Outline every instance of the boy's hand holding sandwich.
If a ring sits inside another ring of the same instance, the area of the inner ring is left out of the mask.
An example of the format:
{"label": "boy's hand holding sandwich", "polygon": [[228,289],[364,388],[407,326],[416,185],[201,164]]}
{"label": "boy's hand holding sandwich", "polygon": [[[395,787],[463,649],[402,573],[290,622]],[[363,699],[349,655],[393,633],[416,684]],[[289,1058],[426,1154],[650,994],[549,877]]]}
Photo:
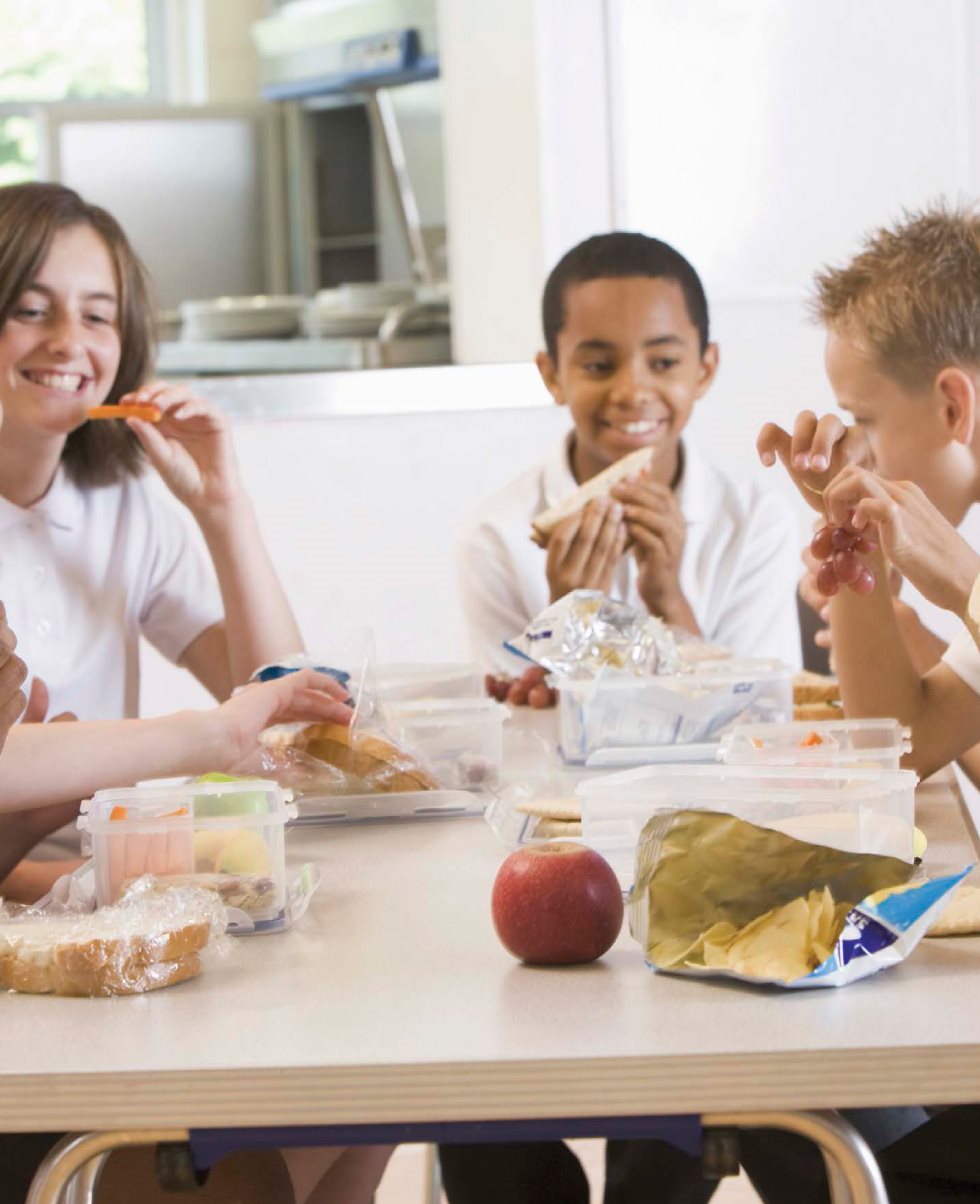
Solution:
{"label": "boy's hand holding sandwich", "polygon": [[547,542],[546,574],[552,603],[575,589],[594,589],[608,593],[611,588],[614,572],[627,546],[627,529],[622,505],[608,497],[600,497],[592,500],[581,510],[560,521],[551,532]]}
{"label": "boy's hand holding sandwich", "polygon": [[696,635],[702,633],[681,587],[679,575],[686,534],[686,523],[676,494],[669,486],[650,479],[646,472],[631,477],[614,488],[612,496],[622,507],[630,545],[638,568],[637,587],[644,602],[651,613]]}

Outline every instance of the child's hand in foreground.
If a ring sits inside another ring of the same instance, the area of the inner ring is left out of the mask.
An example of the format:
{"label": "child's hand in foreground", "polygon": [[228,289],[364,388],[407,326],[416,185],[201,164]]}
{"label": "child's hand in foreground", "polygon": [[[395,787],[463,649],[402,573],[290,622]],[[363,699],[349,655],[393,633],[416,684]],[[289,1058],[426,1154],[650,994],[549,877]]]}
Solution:
{"label": "child's hand in foreground", "polygon": [[549,671],[534,664],[528,668],[516,679],[486,674],[485,683],[487,694],[499,701],[518,706],[527,705],[537,709],[546,709],[557,704],[558,690],[548,686],[545,680]]}
{"label": "child's hand in foreground", "polygon": [[26,698],[21,688],[27,676],[27,669],[24,663],[14,652],[17,642],[16,637],[7,624],[5,608],[0,602],[0,749],[2,749],[10,730],[22,713],[26,704]]}
{"label": "child's hand in foreground", "polygon": [[668,486],[651,481],[645,473],[627,479],[613,489],[613,498],[622,504],[627,532],[638,568],[637,588],[645,604],[651,613],[672,621],[681,605],[686,605],[679,580],[680,564],[686,536],[686,523],[675,493]]}
{"label": "child's hand in foreground", "polygon": [[577,589],[591,589],[609,593],[615,570],[627,546],[627,532],[622,506],[608,497],[591,500],[581,511],[569,516],[556,526],[548,539],[546,569],[551,603]]}
{"label": "child's hand in foreground", "polygon": [[850,466],[839,473],[825,489],[824,500],[831,520],[860,533],[867,533],[880,544],[887,559],[930,601],[960,616],[965,613],[972,588],[980,571],[980,557],[933,505],[918,486],[910,482],[887,481],[866,469]]}
{"label": "child's hand in foreground", "polygon": [[311,669],[303,669],[268,682],[254,683],[237,690],[229,700],[205,715],[217,724],[216,736],[227,745],[222,750],[224,763],[233,764],[252,751],[261,732],[267,727],[277,724],[293,722],[322,722],[347,725],[351,722],[352,710],[347,703],[348,693],[334,678]]}
{"label": "child's hand in foreground", "polygon": [[852,464],[867,467],[872,463],[870,449],[863,431],[858,426],[845,426],[837,415],[829,414],[819,418],[811,411],[803,411],[796,418],[792,436],[774,422],[763,425],[757,440],[757,449],[761,462],[768,467],[774,465],[778,456],[803,497],[811,507],[821,513],[825,513],[823,491],[828,482],[845,467]]}

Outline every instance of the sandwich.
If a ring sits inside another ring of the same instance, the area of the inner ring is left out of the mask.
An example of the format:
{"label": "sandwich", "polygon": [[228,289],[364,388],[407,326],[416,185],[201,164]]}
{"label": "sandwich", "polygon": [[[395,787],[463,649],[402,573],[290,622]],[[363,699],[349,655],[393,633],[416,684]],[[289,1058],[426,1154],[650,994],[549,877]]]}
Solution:
{"label": "sandwich", "polygon": [[546,546],[551,532],[561,521],[583,509],[588,502],[596,498],[608,496],[616,485],[628,477],[650,466],[652,452],[649,447],[643,447],[625,456],[591,478],[557,504],[538,514],[532,521],[532,540],[542,547]]}
{"label": "sandwich", "polygon": [[837,678],[808,671],[797,673],[793,680],[793,714],[795,720],[813,721],[843,719],[843,712]]}
{"label": "sandwich", "polygon": [[378,735],[359,732],[342,725],[324,723],[309,725],[297,731],[287,728],[272,729],[263,735],[263,745],[275,748],[293,747],[335,767],[362,783],[367,790],[385,793],[415,792],[438,789],[440,783],[415,757],[392,742]]}
{"label": "sandwich", "polygon": [[213,935],[224,930],[224,911],[212,893],[198,890],[168,890],[156,898],[145,897],[100,909],[91,914],[29,914],[0,920],[0,989],[27,993],[72,996],[107,996],[140,993],[165,987],[197,976],[202,970],[202,955]]}

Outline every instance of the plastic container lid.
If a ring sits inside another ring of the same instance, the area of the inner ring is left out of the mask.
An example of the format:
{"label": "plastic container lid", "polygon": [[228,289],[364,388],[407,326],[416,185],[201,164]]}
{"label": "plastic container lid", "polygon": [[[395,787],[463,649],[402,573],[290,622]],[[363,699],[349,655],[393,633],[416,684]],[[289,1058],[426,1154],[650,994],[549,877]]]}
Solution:
{"label": "plastic container lid", "polygon": [[[207,776],[213,780],[202,780],[175,785],[152,785],[99,791],[90,799],[82,802],[77,827],[91,832],[105,824],[117,828],[122,823],[186,824],[205,818],[209,824],[226,821],[240,822],[244,818],[254,817],[273,822],[284,821],[296,812],[288,796],[275,782],[262,779],[232,779],[216,774]],[[113,819],[113,812],[123,811]]]}

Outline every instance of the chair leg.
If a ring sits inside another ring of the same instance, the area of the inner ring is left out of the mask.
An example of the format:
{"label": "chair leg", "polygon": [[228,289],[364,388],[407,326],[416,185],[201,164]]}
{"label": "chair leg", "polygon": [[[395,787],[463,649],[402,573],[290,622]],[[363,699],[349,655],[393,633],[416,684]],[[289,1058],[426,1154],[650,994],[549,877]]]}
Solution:
{"label": "chair leg", "polygon": [[94,1204],[96,1187],[109,1152],[105,1152],[94,1156],[80,1168],[66,1185],[63,1191],[61,1204]]}
{"label": "chair leg", "polygon": [[438,1157],[438,1147],[434,1144],[427,1144],[425,1151],[425,1176],[423,1204],[440,1204],[442,1191],[441,1172]]}

